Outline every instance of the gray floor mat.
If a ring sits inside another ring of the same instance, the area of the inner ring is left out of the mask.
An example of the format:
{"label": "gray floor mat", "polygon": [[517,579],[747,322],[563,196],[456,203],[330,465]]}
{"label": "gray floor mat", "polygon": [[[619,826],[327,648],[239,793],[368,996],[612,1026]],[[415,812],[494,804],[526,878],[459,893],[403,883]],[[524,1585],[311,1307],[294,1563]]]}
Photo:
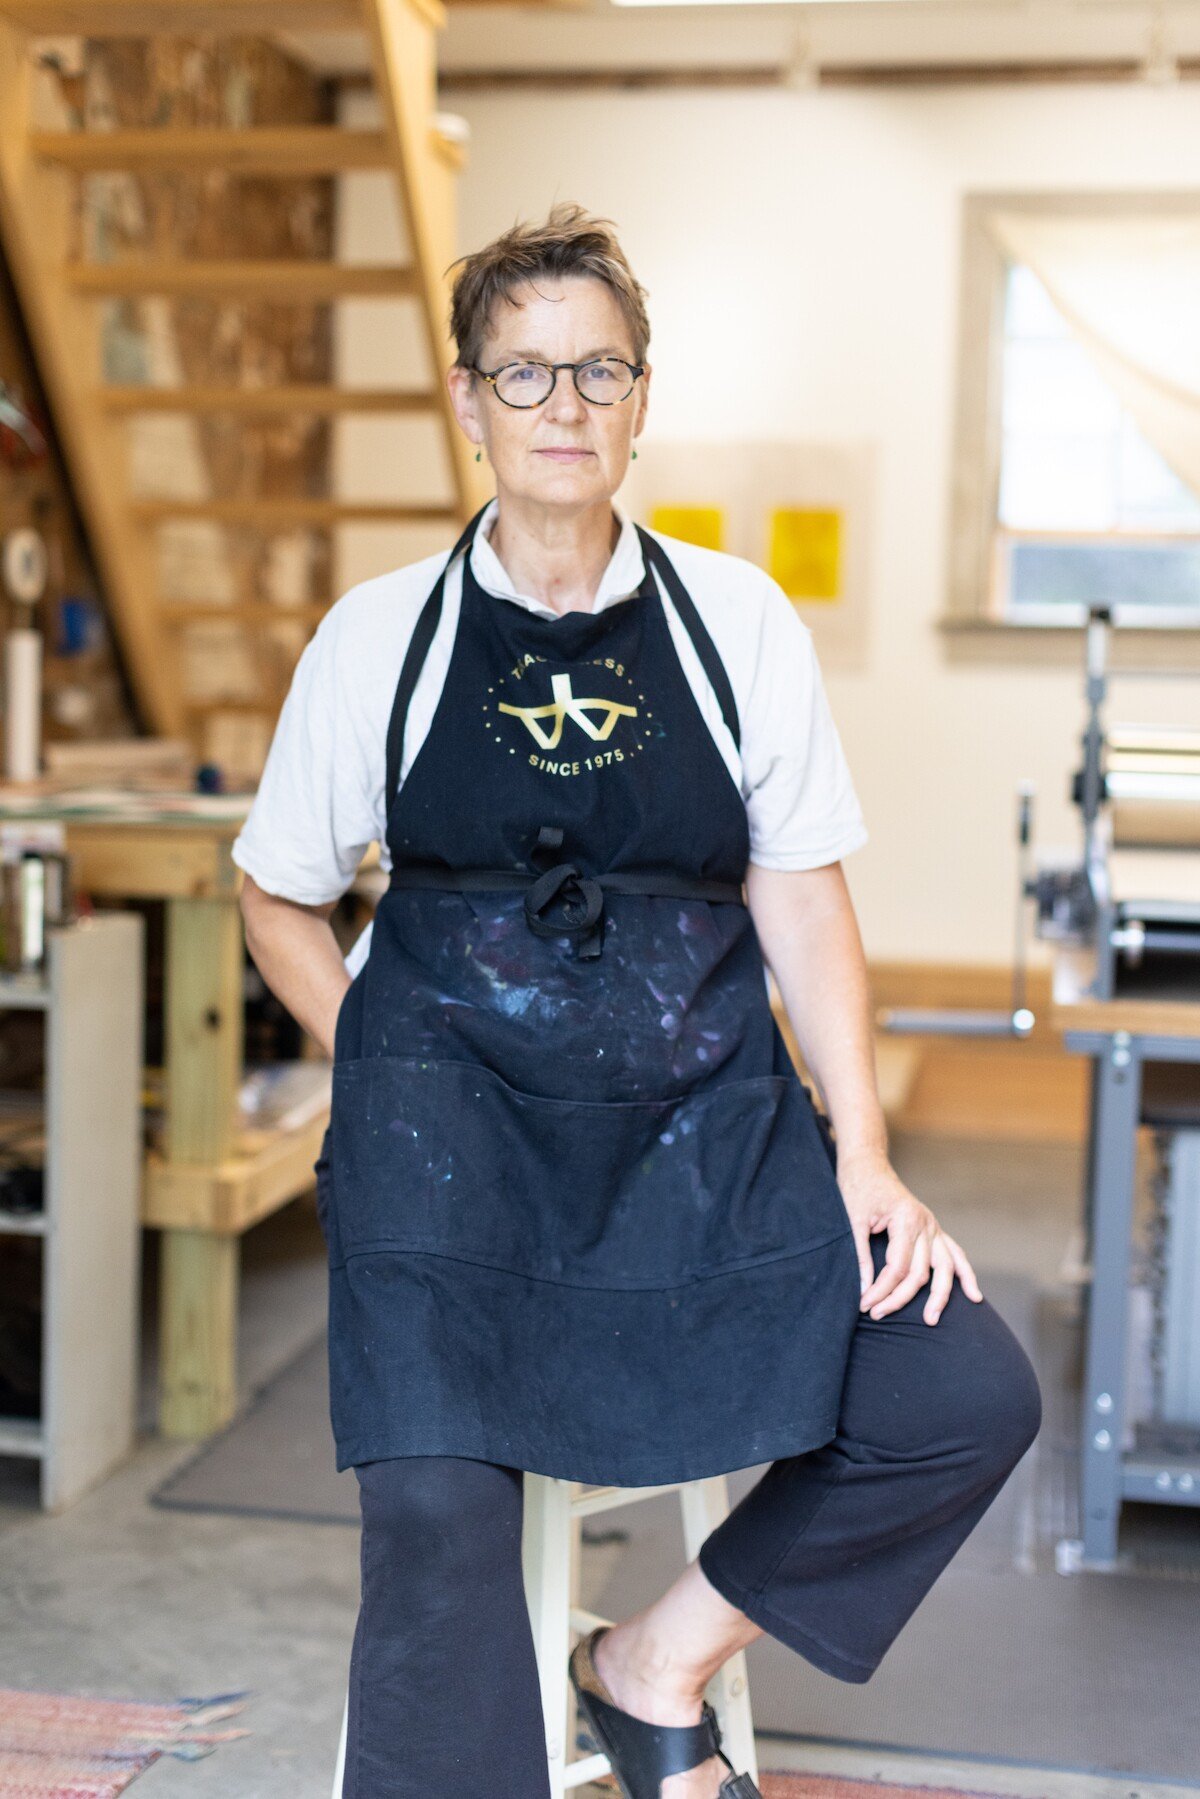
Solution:
{"label": "gray floor mat", "polygon": [[152,1503],[159,1506],[358,1526],[359,1520],[358,1487],[353,1470],[336,1471],[333,1440],[328,1417],[328,1366],[324,1329],[280,1374],[265,1384],[241,1414],[169,1477],[152,1495]]}

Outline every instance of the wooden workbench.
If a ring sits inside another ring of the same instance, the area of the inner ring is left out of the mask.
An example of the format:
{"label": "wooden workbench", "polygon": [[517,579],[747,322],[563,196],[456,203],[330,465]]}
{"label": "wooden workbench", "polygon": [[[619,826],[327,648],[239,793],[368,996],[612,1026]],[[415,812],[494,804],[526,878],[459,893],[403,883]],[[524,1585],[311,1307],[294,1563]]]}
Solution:
{"label": "wooden workbench", "polygon": [[48,794],[44,806],[32,811],[28,786],[11,806],[0,787],[0,819],[16,823],[55,818],[64,824],[76,888],[98,898],[163,900],[168,914],[164,982],[166,1083],[163,1149],[147,1153],[144,1169],[142,1220],[163,1232],[160,1284],[160,1430],[170,1437],[204,1437],[229,1420],[235,1410],[239,1237],[249,1227],[310,1186],[328,1113],[294,1130],[248,1132],[240,1128],[238,1100],[243,1054],[243,931],[238,899],[241,876],[229,853],[249,803],[231,797],[226,811],[209,801],[202,818],[153,812],[132,819],[120,810],[77,813]]}

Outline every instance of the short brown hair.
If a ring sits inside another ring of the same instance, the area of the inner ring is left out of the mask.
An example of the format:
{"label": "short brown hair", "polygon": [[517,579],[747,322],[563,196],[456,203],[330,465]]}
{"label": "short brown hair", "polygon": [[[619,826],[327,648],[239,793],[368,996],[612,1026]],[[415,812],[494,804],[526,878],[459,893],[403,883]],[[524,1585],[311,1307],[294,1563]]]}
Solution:
{"label": "short brown hair", "polygon": [[577,204],[562,201],[552,208],[544,224],[518,223],[479,250],[458,260],[451,301],[450,330],[456,344],[458,365],[469,368],[477,363],[496,301],[510,300],[517,287],[540,276],[589,276],[603,281],[612,289],[632,335],[634,359],[642,363],[648,351],[650,332],[645,303],[646,291],[634,276],[610,220],[593,217]]}

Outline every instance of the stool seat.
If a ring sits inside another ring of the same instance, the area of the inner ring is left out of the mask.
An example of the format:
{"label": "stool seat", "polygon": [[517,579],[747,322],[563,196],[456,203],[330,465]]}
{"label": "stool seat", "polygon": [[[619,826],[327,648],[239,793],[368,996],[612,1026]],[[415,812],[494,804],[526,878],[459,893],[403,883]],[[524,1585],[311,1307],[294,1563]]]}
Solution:
{"label": "stool seat", "polygon": [[[706,1536],[729,1514],[727,1479],[722,1475],[701,1480],[635,1488],[601,1487],[525,1473],[522,1560],[525,1592],[535,1649],[543,1709],[551,1799],[560,1799],[612,1771],[607,1757],[599,1752],[575,1756],[576,1705],[567,1670],[572,1639],[611,1621],[579,1606],[582,1519],[665,1493],[679,1493],[686,1561],[693,1560]],[[744,1651],[736,1653],[716,1673],[705,1694],[716,1711],[725,1750],[734,1766],[757,1781],[758,1773]],[[342,1799],[349,1701],[345,1708],[331,1799]]]}

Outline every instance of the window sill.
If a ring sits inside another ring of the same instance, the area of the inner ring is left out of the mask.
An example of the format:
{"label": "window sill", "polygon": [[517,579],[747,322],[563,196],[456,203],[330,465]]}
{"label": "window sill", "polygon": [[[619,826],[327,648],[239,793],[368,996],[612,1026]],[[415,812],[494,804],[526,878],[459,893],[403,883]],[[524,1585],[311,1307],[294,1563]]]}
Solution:
{"label": "window sill", "polygon": [[[948,660],[955,663],[1030,664],[1083,668],[1086,625],[1017,623],[963,615],[942,615],[935,624],[945,643]],[[1200,674],[1200,627],[1182,625],[1147,628],[1122,627],[1110,633],[1110,659],[1113,669]]]}

